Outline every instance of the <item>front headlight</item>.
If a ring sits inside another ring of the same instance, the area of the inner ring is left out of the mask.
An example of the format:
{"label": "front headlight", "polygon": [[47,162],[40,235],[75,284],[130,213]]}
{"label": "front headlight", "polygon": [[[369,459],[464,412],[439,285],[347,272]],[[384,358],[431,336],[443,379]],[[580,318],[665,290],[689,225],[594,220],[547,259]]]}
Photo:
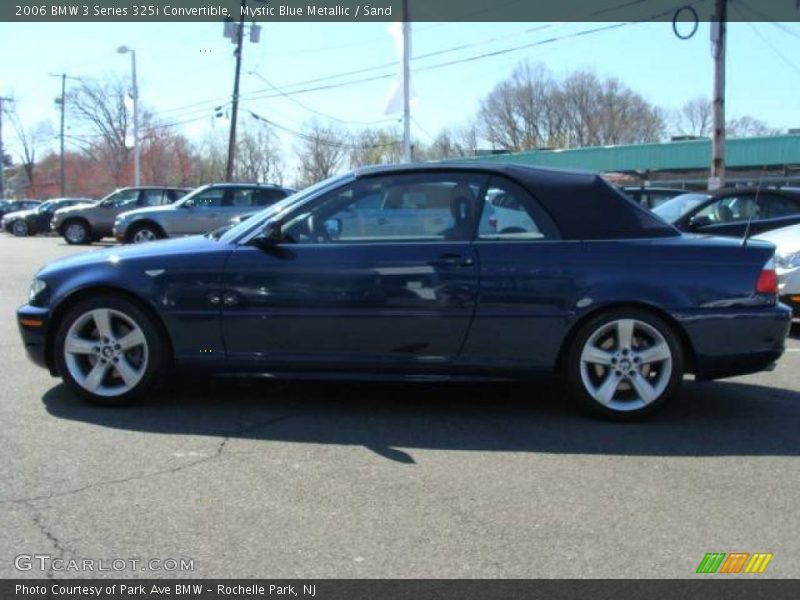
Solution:
{"label": "front headlight", "polygon": [[46,282],[42,280],[37,278],[32,281],[29,292],[29,301],[32,302],[35,300],[38,295],[46,289]]}
{"label": "front headlight", "polygon": [[784,255],[776,254],[775,257],[775,262],[777,267],[783,269],[789,269],[796,268],[800,267],[800,252],[795,252],[793,253]]}

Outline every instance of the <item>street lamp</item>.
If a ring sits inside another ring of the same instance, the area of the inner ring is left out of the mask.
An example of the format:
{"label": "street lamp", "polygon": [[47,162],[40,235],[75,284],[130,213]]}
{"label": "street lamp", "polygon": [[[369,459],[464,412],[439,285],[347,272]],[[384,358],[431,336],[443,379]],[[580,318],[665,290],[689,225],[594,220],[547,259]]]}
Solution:
{"label": "street lamp", "polygon": [[139,126],[138,117],[138,91],[136,71],[136,57],[135,50],[123,45],[116,50],[120,54],[131,53],[132,71],[132,89],[133,111],[133,127],[134,149],[134,186],[140,186],[140,148],[138,130]]}

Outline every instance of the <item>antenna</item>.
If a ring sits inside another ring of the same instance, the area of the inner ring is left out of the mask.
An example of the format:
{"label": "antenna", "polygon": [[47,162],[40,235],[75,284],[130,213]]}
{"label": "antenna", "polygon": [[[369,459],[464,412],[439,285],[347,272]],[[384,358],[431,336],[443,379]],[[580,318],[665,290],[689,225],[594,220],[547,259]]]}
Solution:
{"label": "antenna", "polygon": [[759,206],[758,202],[767,166],[765,164],[762,169],[758,184],[754,201],[754,208],[749,217],[745,230],[741,246],[746,247],[748,239],[750,235],[752,221],[754,215],[758,213]]}

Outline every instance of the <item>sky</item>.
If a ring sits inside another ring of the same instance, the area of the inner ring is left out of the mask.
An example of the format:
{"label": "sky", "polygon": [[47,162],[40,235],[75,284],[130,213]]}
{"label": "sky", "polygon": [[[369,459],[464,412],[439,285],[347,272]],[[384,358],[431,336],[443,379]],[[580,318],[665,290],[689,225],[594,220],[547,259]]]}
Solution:
{"label": "sky", "polygon": [[[711,95],[712,67],[708,23],[701,23],[696,36],[684,42],[673,35],[671,23],[639,23],[431,70],[425,67],[599,27],[601,23],[414,23],[412,83],[416,98],[412,113],[412,137],[428,144],[442,127],[462,125],[475,114],[482,99],[523,60],[544,63],[556,76],[587,67],[602,75],[615,76],[656,105],[674,110],[693,97]],[[115,48],[124,44],[136,50],[140,102],[163,121],[178,124],[175,129],[197,141],[211,135],[227,136],[228,117],[214,118],[214,107],[230,101],[234,67],[233,44],[223,37],[223,23],[72,23],[0,23],[0,95],[14,97],[14,107],[27,127],[51,121],[53,137],[46,140],[56,150],[59,112],[53,101],[60,93],[60,81],[47,73],[63,73],[89,79],[130,76],[130,55],[119,55]],[[245,42],[241,89],[240,127],[252,124],[251,110],[293,131],[320,113],[336,118],[344,129],[358,129],[366,124],[398,126],[400,116],[384,114],[392,78],[286,96],[277,95],[272,85],[287,92],[398,72],[397,52],[386,23],[266,23],[259,44]],[[781,129],[800,127],[800,23],[730,23],[727,64],[727,117],[750,115]],[[12,154],[19,150],[12,128],[4,127],[4,142]],[[283,131],[279,138],[289,155],[298,138]],[[332,76],[378,65],[391,66],[339,78]],[[426,58],[422,55],[466,45],[470,47]],[[69,133],[81,133],[77,125],[68,123]]]}

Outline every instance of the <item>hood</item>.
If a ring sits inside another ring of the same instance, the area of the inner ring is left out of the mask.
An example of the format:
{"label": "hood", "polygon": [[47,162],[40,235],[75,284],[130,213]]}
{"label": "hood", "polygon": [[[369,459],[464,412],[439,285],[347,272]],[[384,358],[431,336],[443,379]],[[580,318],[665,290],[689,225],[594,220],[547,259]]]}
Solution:
{"label": "hood", "polygon": [[39,271],[39,275],[46,277],[63,270],[67,270],[95,265],[109,264],[123,266],[129,263],[150,260],[154,268],[168,261],[171,256],[184,256],[188,254],[193,254],[213,248],[221,248],[223,243],[201,236],[193,236],[184,238],[170,239],[147,243],[112,247],[99,250],[90,251],[58,259],[47,264]]}
{"label": "hood", "polygon": [[62,215],[80,211],[93,206],[97,204],[97,200],[92,202],[88,202],[82,203],[67,207],[58,209],[54,213],[54,215]]}
{"label": "hood", "polygon": [[35,213],[35,209],[27,209],[25,210],[20,210],[6,213],[3,217],[3,220],[9,221],[21,218],[24,218],[31,214]]}
{"label": "hood", "polygon": [[123,212],[118,218],[124,218],[126,219],[152,215],[158,213],[171,212],[177,209],[175,205],[161,205],[163,206],[145,207]]}
{"label": "hood", "polygon": [[764,240],[773,244],[777,247],[777,254],[785,255],[800,251],[800,225],[794,225],[762,233],[755,237],[754,239]]}

